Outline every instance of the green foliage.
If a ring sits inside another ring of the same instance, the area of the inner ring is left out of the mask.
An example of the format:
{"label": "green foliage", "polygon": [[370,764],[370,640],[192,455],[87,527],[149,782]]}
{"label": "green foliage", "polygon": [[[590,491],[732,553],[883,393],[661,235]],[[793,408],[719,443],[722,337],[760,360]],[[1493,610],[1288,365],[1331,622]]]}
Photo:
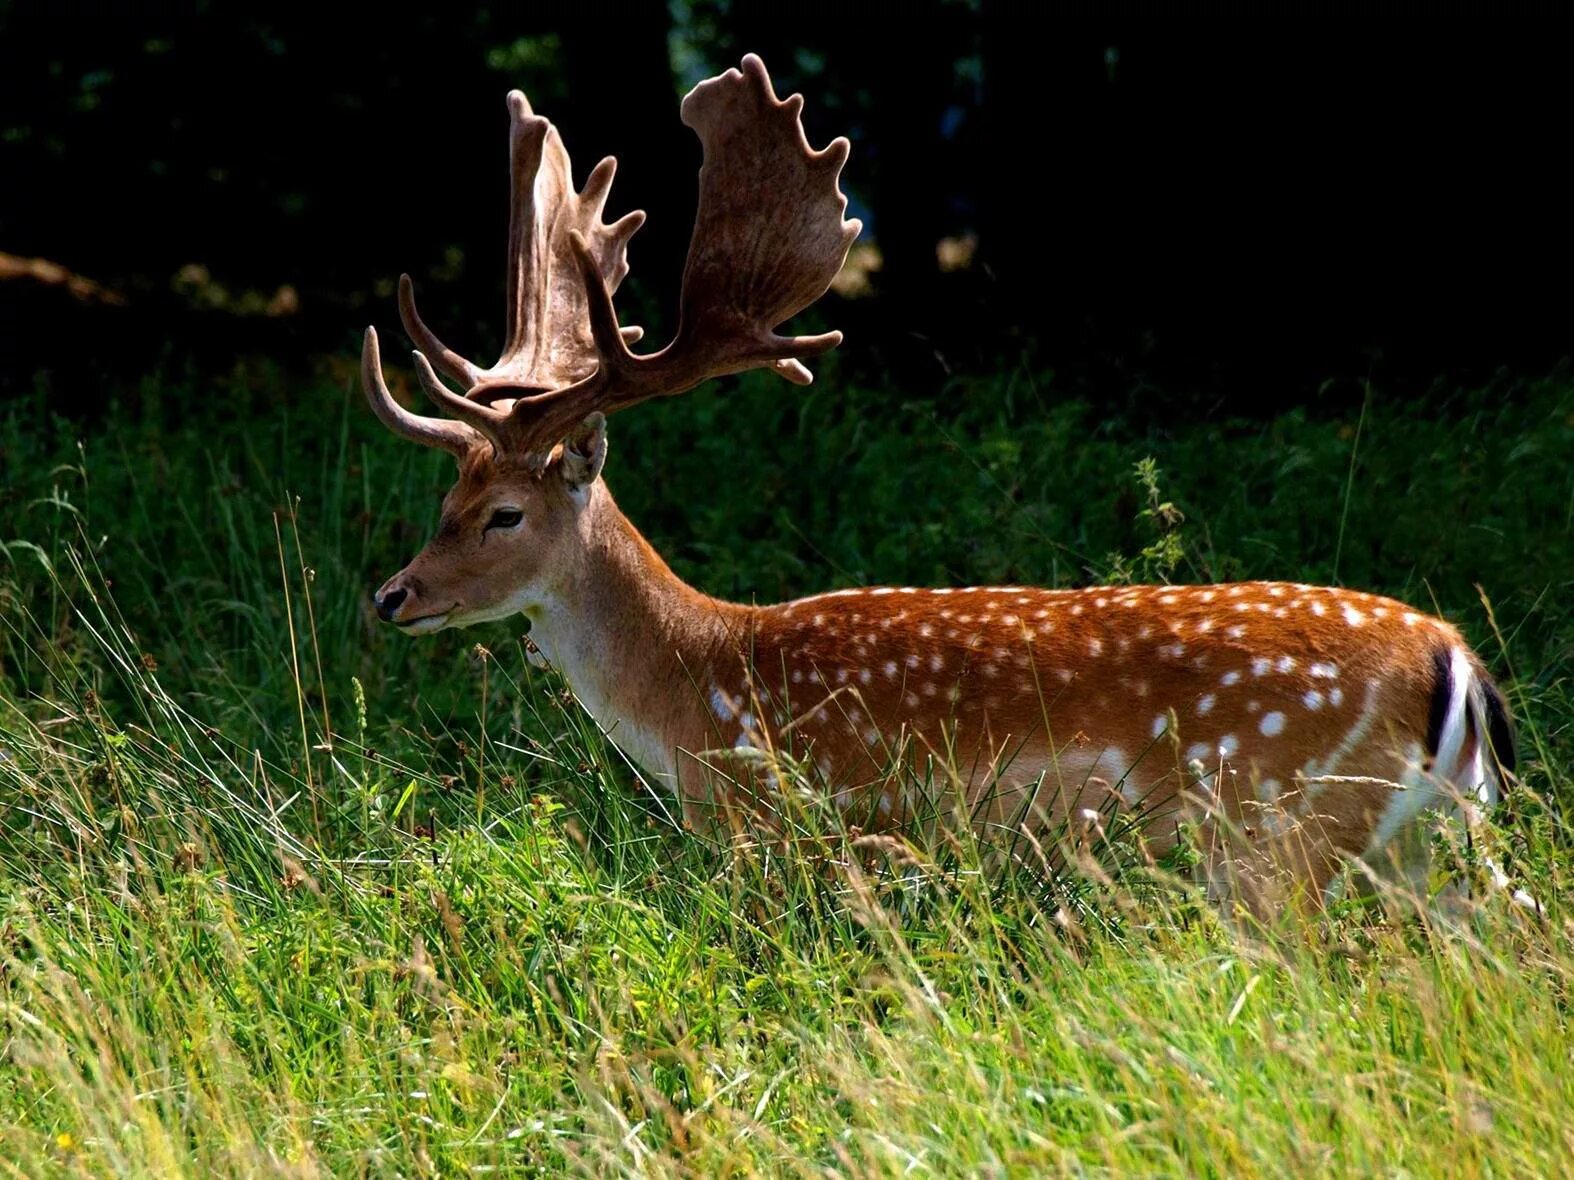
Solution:
{"label": "green foliage", "polygon": [[[1503,679],[1521,721],[1524,780],[1485,839],[1549,907],[1541,920],[1485,892],[1457,926],[1355,908],[1259,942],[1141,865],[1110,879],[1111,848],[1053,881],[987,867],[976,854],[822,862],[684,836],[557,682],[527,667],[513,624],[411,642],[376,624],[366,594],[425,539],[449,462],[378,432],[351,389],[300,389],[255,369],[199,392],[151,380],[84,438],[36,402],[0,421],[6,514],[0,575],[0,1154],[26,1174],[448,1174],[491,1167],[523,1172],[770,1173],[1548,1174],[1565,1155],[1574,1084],[1567,1057],[1574,948],[1566,909],[1574,646],[1574,383],[1568,376],[1454,395],[1441,414],[1374,394],[1361,425],[1303,410],[1266,422],[1106,423],[1029,373],[959,381],[944,404],[907,404],[892,390],[842,388],[833,371],[802,395],[763,379],[632,412],[615,424],[610,477],[624,507],[684,574],[711,592],[765,599],[862,582],[1067,584],[1092,578],[1333,577],[1435,608],[1465,627]],[[1480,848],[1444,831],[1442,867],[1477,880]]]}
{"label": "green foliage", "polygon": [[1143,545],[1134,561],[1128,561],[1120,553],[1111,554],[1107,561],[1109,571],[1105,580],[1111,583],[1167,582],[1187,557],[1180,528],[1185,516],[1173,503],[1162,499],[1160,488],[1160,470],[1153,457],[1145,457],[1134,465],[1135,480],[1143,492],[1145,503],[1137,512],[1139,519],[1147,522],[1154,535],[1152,540]]}

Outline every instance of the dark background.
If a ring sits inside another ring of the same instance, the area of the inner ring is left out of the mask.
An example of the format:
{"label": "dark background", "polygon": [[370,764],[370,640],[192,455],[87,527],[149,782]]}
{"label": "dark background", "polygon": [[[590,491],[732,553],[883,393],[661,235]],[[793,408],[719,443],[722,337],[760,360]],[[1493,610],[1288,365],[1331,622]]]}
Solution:
{"label": "dark background", "polygon": [[[698,146],[676,115],[682,92],[752,49],[763,55],[781,93],[804,90],[811,141],[848,133],[855,148],[843,182],[883,262],[865,296],[826,299],[820,315],[849,332],[843,364],[900,380],[916,397],[939,392],[950,374],[1024,362],[1054,371],[1085,395],[1129,404],[1193,397],[1243,413],[1266,413],[1372,379],[1413,392],[1508,372],[1541,374],[1574,349],[1567,189],[1569,42],[1561,31],[1526,24],[1188,21],[994,2],[894,6],[815,0],[793,4],[484,4],[457,14],[329,5],[79,5],[0,2],[0,256],[0,394],[68,388],[76,405],[159,367],[231,368],[239,356],[267,356],[286,366],[354,351],[366,322],[394,331],[393,279],[413,273],[428,321],[464,352],[485,356],[498,344],[506,197],[506,89],[519,86],[561,129],[581,178],[603,153],[621,159],[610,212],[643,206],[652,217],[632,246],[633,277],[619,301],[625,320],[659,327],[672,304],[690,223]],[[942,271],[935,252],[940,239],[977,240],[968,266]]]}

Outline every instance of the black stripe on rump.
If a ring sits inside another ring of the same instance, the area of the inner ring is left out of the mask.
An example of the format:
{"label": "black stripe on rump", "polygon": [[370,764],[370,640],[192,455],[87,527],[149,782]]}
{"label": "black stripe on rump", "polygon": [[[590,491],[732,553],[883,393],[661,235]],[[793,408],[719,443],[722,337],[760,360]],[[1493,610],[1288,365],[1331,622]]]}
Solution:
{"label": "black stripe on rump", "polygon": [[1434,679],[1425,738],[1425,751],[1429,759],[1436,757],[1451,698],[1454,691],[1451,654],[1447,648],[1439,647],[1433,651]]}
{"label": "black stripe on rump", "polygon": [[1505,700],[1501,692],[1493,683],[1483,680],[1483,686],[1486,708],[1486,724],[1491,751],[1504,771],[1511,773],[1517,768],[1517,751],[1513,725],[1508,713]]}

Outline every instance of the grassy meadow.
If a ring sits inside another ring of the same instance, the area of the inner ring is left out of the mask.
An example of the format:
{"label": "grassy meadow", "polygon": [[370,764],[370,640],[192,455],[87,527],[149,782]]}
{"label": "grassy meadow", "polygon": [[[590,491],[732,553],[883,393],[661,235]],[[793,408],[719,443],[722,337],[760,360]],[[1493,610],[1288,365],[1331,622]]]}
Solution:
{"label": "grassy meadow", "polygon": [[[1116,838],[1039,871],[983,872],[973,849],[806,860],[684,835],[552,676],[525,665],[522,622],[410,640],[375,622],[367,595],[425,541],[451,462],[381,431],[343,369],[304,382],[252,365],[203,382],[171,368],[85,424],[56,417],[49,389],[0,417],[0,1171],[19,1176],[598,1174],[683,1175],[1547,1175],[1574,1157],[1574,875],[1574,372],[1431,394],[1423,407],[1396,390],[1332,390],[1309,407],[1264,423],[1153,395],[1112,419],[1029,370],[955,381],[940,402],[862,385],[830,365],[806,392],[757,376],[617,418],[607,476],[623,507],[680,573],[711,593],[764,601],[857,583],[955,584],[1285,578],[1383,590],[1459,622],[1502,681],[1520,725],[1522,783],[1482,839],[1547,906],[1541,918],[1486,890],[1448,924],[1422,905],[1357,906],[1263,936],[1233,927]],[[1443,830],[1436,879],[1481,880],[1480,844]]]}

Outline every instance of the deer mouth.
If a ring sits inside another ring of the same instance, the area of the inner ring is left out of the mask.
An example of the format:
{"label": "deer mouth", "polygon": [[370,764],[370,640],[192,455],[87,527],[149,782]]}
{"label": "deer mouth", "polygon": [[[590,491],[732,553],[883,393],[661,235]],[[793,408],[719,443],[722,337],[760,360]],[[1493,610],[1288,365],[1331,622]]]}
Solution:
{"label": "deer mouth", "polygon": [[447,625],[454,608],[449,608],[443,611],[422,616],[418,618],[397,621],[396,624],[402,633],[409,634],[425,634],[437,631]]}

